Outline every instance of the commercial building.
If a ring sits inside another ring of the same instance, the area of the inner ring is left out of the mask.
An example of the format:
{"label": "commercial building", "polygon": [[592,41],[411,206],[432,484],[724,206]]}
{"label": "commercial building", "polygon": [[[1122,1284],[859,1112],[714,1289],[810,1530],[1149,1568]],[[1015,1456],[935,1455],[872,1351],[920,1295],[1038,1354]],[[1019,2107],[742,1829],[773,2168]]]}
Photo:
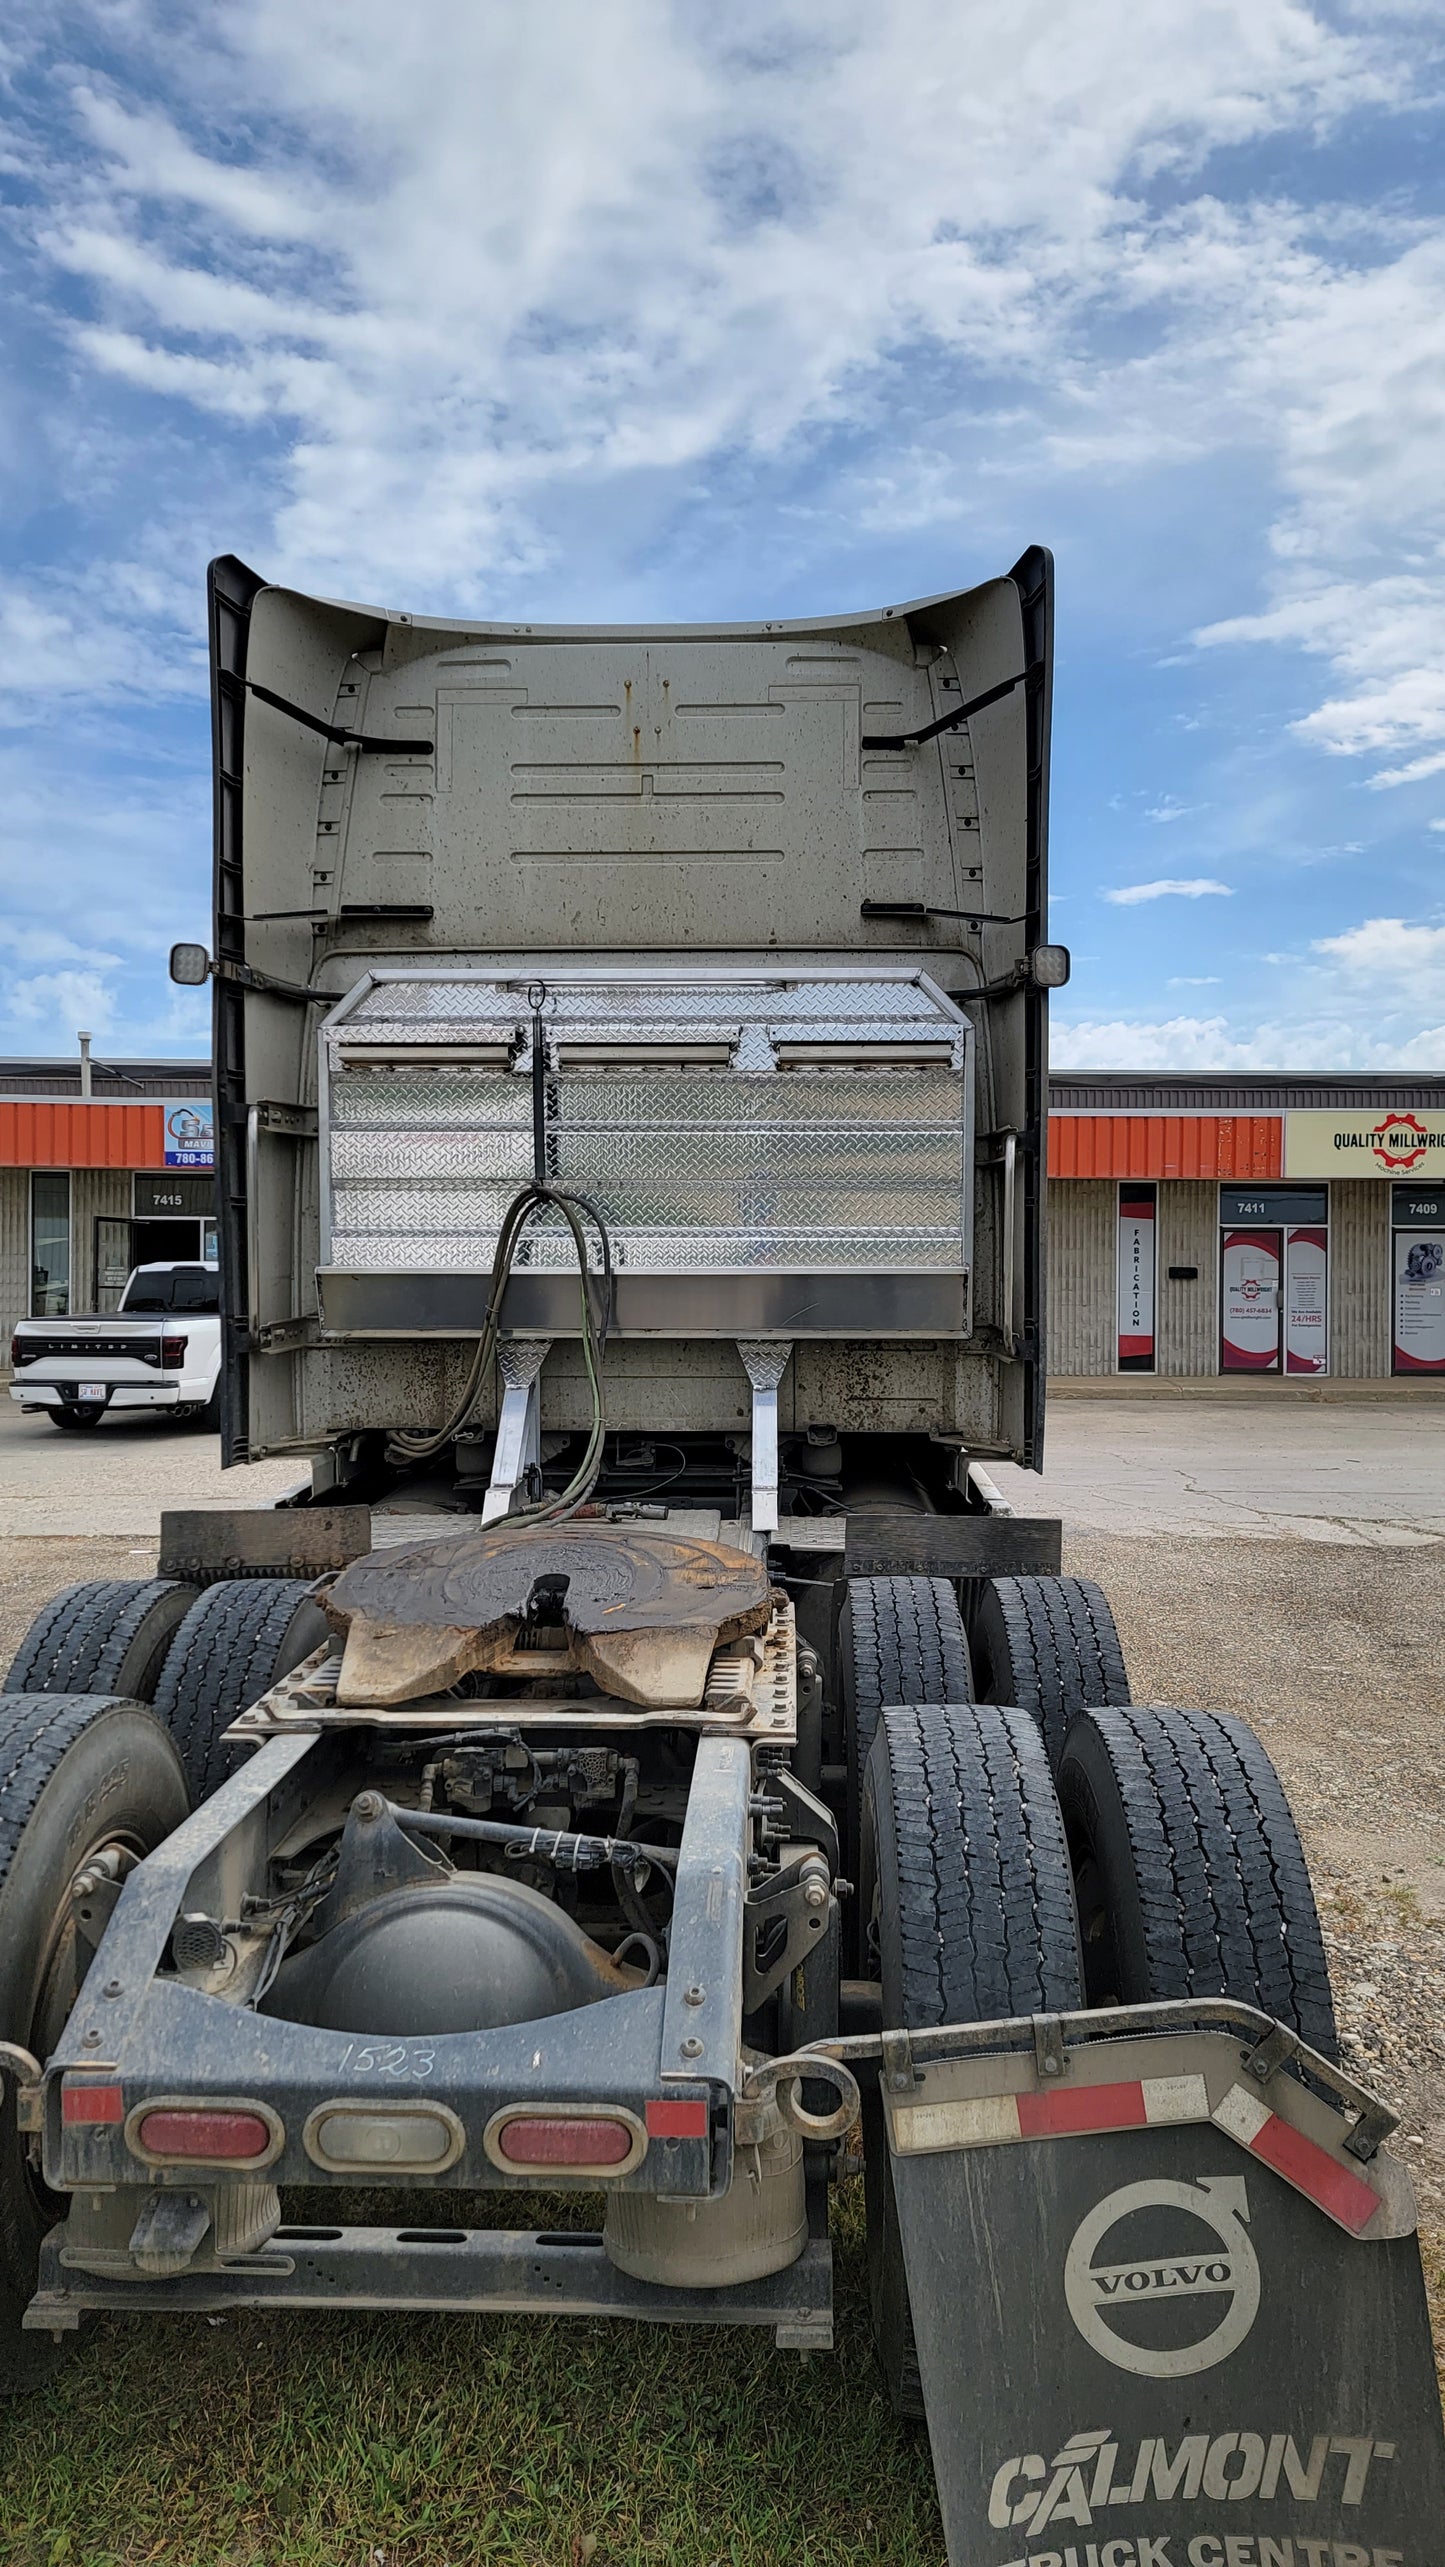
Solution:
{"label": "commercial building", "polygon": [[[1288,1380],[1445,1377],[1445,1077],[1234,1077],[1056,1073],[1052,1079],[1049,1145],[1049,1363],[1054,1378],[1252,1374]],[[215,1252],[209,1062],[103,1062],[0,1061],[0,1349],[17,1317],[112,1309],[132,1263]]]}
{"label": "commercial building", "polygon": [[0,1353],[7,1354],[11,1328],[21,1316],[66,1316],[115,1308],[133,1263],[214,1253],[215,1231],[209,1061],[91,1061],[84,1050],[78,1061],[0,1060]]}
{"label": "commercial building", "polygon": [[1049,1153],[1049,1362],[1054,1377],[1261,1375],[1285,1380],[1445,1376],[1445,1077],[1240,1078],[1077,1073],[1052,1077]]}

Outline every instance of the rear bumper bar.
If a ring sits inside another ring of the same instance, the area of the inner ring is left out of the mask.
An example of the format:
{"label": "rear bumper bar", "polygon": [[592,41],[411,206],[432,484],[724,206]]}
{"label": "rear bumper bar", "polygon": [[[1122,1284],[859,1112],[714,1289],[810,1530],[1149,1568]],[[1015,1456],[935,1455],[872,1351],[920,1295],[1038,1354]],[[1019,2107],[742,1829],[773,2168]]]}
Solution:
{"label": "rear bumper bar", "polygon": [[656,2324],[725,2324],[771,2328],[780,2346],[827,2350],[832,2344],[831,2261],[822,2188],[816,2188],[812,2231],[801,2257],[781,2273],[725,2289],[674,2289],[633,2279],[608,2260],[599,2233],[409,2227],[281,2227],[262,2253],[234,2259],[229,2267],[157,2281],[110,2281],[66,2266],[63,2227],[52,2231],[43,2249],[39,2290],[24,2318],[27,2329],[75,2329],[84,2315],[100,2311],[209,2312],[235,2307],[315,2307],[501,2314],[541,2310],[558,2316],[620,2318]]}

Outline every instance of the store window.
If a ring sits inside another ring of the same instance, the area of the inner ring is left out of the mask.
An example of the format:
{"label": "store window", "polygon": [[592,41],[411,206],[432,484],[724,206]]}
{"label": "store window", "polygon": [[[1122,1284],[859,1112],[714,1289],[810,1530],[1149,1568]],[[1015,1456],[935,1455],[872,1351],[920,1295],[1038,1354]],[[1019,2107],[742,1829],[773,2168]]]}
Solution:
{"label": "store window", "polygon": [[1119,1190],[1117,1265],[1117,1366],[1120,1373],[1153,1373],[1156,1363],[1156,1280],[1157,1190],[1153,1184],[1124,1183]]}
{"label": "store window", "polygon": [[31,1315],[38,1317],[66,1316],[69,1312],[71,1280],[70,1226],[70,1177],[68,1172],[33,1172],[31,1180]]}
{"label": "store window", "polygon": [[1395,1184],[1391,1188],[1392,1236],[1392,1371],[1396,1374],[1445,1374],[1445,1189]]}
{"label": "store window", "polygon": [[1220,1361],[1221,1371],[1322,1375],[1328,1371],[1328,1193],[1324,1186],[1221,1187]]}

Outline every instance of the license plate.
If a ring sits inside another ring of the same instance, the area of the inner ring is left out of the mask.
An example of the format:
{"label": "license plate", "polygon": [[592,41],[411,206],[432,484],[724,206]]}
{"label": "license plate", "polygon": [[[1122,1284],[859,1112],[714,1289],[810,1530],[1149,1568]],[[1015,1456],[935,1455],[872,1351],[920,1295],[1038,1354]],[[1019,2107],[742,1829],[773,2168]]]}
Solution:
{"label": "license plate", "polygon": [[77,1386],[77,1398],[80,1403],[105,1403],[108,1395],[108,1386],[103,1383],[82,1383]]}

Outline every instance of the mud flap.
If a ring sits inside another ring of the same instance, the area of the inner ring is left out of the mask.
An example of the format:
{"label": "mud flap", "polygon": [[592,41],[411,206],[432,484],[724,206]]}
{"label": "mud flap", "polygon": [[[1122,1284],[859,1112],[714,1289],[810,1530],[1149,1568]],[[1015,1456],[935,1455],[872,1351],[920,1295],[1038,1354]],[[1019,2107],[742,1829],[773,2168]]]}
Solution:
{"label": "mud flap", "polygon": [[1322,2090],[1308,2059],[1252,2077],[1250,2046],[1220,2033],[961,2059],[891,2055],[880,2083],[926,2410],[951,2567],[1438,2567],[1445,2558],[1445,2445],[1409,2179],[1383,2151],[1362,2163],[1345,2145],[1354,2119]]}

